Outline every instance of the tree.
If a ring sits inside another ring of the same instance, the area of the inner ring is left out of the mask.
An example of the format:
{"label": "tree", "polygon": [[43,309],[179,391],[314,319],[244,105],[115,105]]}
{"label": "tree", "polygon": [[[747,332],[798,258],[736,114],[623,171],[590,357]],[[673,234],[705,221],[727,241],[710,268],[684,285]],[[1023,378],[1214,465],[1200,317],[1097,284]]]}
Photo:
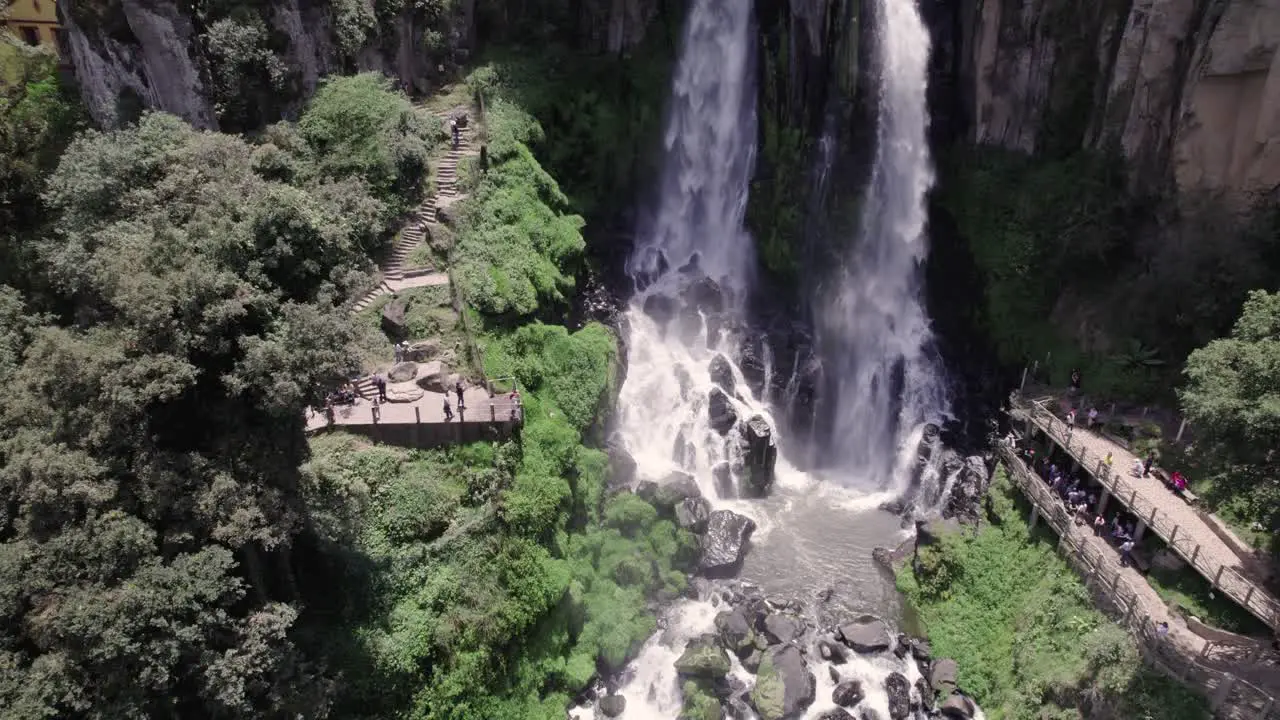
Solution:
{"label": "tree", "polygon": [[1252,291],[1229,337],[1212,341],[1189,356],[1185,372],[1189,383],[1180,393],[1183,407],[1201,442],[1211,445],[1226,457],[1241,463],[1261,465],[1275,463],[1274,442],[1280,435],[1280,293]]}
{"label": "tree", "polygon": [[1189,355],[1185,371],[1187,383],[1180,393],[1183,410],[1196,432],[1195,456],[1204,461],[1201,470],[1212,482],[1211,499],[1237,520],[1262,522],[1271,531],[1280,526],[1280,458],[1275,449],[1276,438],[1280,437],[1280,294],[1255,290],[1250,293],[1229,337],[1214,340]]}
{"label": "tree", "polygon": [[118,133],[88,132],[73,142],[48,182],[44,202],[55,218],[52,236],[34,243],[31,266],[53,290],[51,318],[34,315],[15,291],[0,290],[0,378],[8,388],[0,416],[0,704],[0,718],[253,717],[322,717],[331,695],[323,670],[296,648],[290,630],[298,614],[289,551],[304,519],[298,468],[306,456],[302,410],[354,367],[350,321],[334,305],[345,296],[344,282],[367,264],[366,211],[374,202],[355,178],[316,183],[304,172],[292,184],[255,173],[255,148],[235,137],[195,131],[173,116],[151,114]]}

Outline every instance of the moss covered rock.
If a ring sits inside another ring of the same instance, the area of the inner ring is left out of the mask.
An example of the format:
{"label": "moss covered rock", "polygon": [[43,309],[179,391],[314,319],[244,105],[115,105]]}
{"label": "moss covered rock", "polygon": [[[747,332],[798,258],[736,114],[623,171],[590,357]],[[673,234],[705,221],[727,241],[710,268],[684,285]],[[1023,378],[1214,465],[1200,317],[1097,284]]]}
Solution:
{"label": "moss covered rock", "polygon": [[726,652],[719,646],[715,635],[705,634],[691,641],[675,664],[677,671],[682,677],[709,680],[717,680],[724,677],[731,670],[731,662]]}

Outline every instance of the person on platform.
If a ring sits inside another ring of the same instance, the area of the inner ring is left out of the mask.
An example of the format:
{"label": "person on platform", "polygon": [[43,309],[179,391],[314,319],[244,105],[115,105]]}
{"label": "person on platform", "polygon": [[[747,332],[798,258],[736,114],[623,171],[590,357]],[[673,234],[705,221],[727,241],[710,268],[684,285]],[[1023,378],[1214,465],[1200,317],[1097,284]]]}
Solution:
{"label": "person on platform", "polygon": [[451,422],[453,418],[453,412],[449,402],[447,396],[446,396],[443,403],[443,410],[445,418],[445,422]]}

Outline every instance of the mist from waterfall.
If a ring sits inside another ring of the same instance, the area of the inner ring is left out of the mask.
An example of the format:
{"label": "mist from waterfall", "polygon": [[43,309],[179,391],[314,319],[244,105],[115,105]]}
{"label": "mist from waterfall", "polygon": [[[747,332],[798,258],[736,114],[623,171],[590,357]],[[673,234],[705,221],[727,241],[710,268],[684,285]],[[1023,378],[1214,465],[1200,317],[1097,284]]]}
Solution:
{"label": "mist from waterfall", "polygon": [[849,474],[851,484],[899,493],[906,490],[911,476],[896,459],[923,423],[943,421],[950,405],[942,370],[934,350],[930,323],[922,303],[922,266],[927,254],[925,197],[934,180],[926,133],[929,120],[926,97],[931,39],[913,0],[879,0],[874,10],[876,69],[879,78],[876,147],[873,166],[864,199],[860,226],[831,285],[817,303],[817,337],[827,384],[825,402],[831,403],[829,435],[825,440],[826,464]]}

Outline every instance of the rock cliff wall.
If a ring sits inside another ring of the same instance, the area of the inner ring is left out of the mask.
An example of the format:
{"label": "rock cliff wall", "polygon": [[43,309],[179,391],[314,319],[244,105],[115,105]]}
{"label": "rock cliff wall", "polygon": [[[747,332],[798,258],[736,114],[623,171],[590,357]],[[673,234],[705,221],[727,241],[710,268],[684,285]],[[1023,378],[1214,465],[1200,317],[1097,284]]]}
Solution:
{"label": "rock cliff wall", "polygon": [[1280,127],[1280,63],[1280,0],[1103,0],[1094,4],[1066,0],[972,0],[961,7],[961,90],[970,104],[970,140],[1030,152],[1059,153],[1082,147],[1119,149],[1128,163],[1135,191],[1202,191],[1245,198],[1280,185],[1280,157],[1276,145]]}
{"label": "rock cliff wall", "polygon": [[511,3],[500,0],[272,0],[258,4],[233,0],[194,4],[181,0],[62,0],[58,7],[68,31],[71,57],[85,102],[94,119],[108,128],[144,109],[158,109],[181,116],[197,127],[240,130],[294,114],[324,75],[334,72],[376,70],[397,78],[407,89],[424,93],[436,85],[451,66],[466,59],[476,48],[477,36],[533,42],[553,38],[580,47],[621,54],[644,40],[646,29],[669,0],[585,0],[575,3],[529,2]]}

